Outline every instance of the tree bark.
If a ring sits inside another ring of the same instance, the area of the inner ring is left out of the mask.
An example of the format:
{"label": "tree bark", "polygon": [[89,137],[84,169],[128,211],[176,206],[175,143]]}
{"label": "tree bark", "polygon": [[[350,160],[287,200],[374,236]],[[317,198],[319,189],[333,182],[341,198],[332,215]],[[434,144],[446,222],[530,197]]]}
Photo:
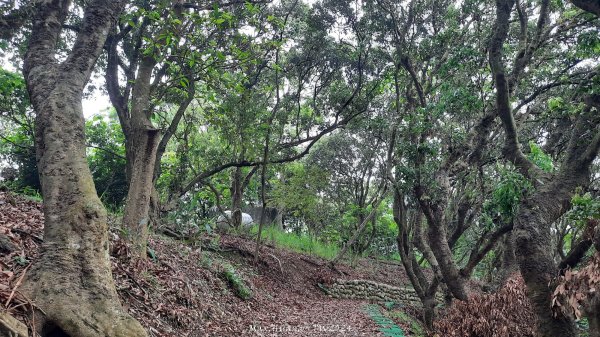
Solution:
{"label": "tree bark", "polygon": [[467,300],[469,295],[465,285],[465,280],[461,275],[459,270],[453,259],[452,251],[448,243],[448,238],[446,220],[444,210],[447,203],[448,185],[448,177],[446,173],[440,171],[437,178],[440,186],[440,190],[438,198],[433,201],[426,195],[424,187],[419,184],[414,188],[416,196],[427,221],[428,225],[427,235],[429,245],[439,265],[439,268],[446,284],[454,297],[460,300]]}
{"label": "tree bark", "polygon": [[145,258],[147,248],[150,202],[151,196],[154,186],[154,176],[158,147],[160,140],[160,132],[152,124],[149,108],[152,73],[157,61],[153,55],[143,56],[132,91],[131,113],[129,117],[128,130],[123,129],[128,133],[126,144],[128,167],[129,188],[123,215],[123,227],[129,230],[130,240],[134,246],[139,258]]}
{"label": "tree bark", "polygon": [[518,271],[518,266],[515,253],[515,242],[514,235],[511,231],[504,238],[502,246],[500,270],[497,277],[494,281],[494,286],[498,288],[501,287],[512,274]]}
{"label": "tree bark", "polygon": [[600,313],[600,303],[595,303],[588,311],[587,315],[589,326],[589,337],[600,337],[600,315],[597,313]]}
{"label": "tree bark", "polygon": [[[551,308],[551,297],[554,279],[558,274],[558,269],[552,255],[550,222],[545,220],[543,214],[549,212],[544,203],[539,196],[523,203],[515,221],[515,237],[517,258],[521,273],[526,283],[528,296],[531,300],[537,317],[537,331],[540,337],[561,337],[576,336],[574,325],[572,320],[562,315],[554,317]],[[543,198],[549,197],[544,194]]]}
{"label": "tree bark", "polygon": [[45,216],[44,239],[38,260],[34,264],[23,285],[23,289],[43,312],[36,312],[36,325],[42,336],[104,337],[109,336],[146,336],[144,328],[121,308],[112,277],[108,251],[109,245],[106,211],[97,195],[86,159],[82,94],[96,60],[100,53],[108,32],[124,5],[123,1],[93,1],[86,8],[82,26],[71,52],[64,62],[58,63],[55,58],[56,44],[71,3],[65,0],[37,2],[37,8],[23,70],[31,100],[36,114],[36,145],[38,166],[44,200],[44,212]]}

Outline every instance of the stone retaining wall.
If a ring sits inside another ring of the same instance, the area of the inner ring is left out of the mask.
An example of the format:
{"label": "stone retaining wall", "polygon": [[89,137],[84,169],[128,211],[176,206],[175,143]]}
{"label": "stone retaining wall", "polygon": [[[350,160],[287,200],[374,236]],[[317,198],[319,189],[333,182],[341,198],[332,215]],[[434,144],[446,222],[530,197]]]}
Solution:
{"label": "stone retaining wall", "polygon": [[[413,288],[409,286],[401,287],[397,287],[368,280],[338,280],[324,289],[328,296],[336,298],[357,299],[362,299],[378,301],[391,301],[399,303],[403,303],[409,305],[421,305],[420,300]],[[439,292],[437,295],[439,301],[443,301],[443,297]]]}

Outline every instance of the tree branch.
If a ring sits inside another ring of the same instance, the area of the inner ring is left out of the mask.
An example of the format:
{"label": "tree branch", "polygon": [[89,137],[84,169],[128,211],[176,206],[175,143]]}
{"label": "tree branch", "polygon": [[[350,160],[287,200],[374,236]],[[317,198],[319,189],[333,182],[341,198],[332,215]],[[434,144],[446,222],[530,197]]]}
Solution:
{"label": "tree branch", "polygon": [[600,16],[600,2],[597,0],[571,0],[572,3],[579,8],[590,13]]}
{"label": "tree branch", "polygon": [[123,0],[118,1],[94,1],[88,5],[81,27],[69,56],[60,66],[60,71],[65,74],[64,78],[83,89],[87,83],[94,65],[103,47],[106,40],[107,32],[116,21],[123,7]]}
{"label": "tree branch", "polygon": [[496,3],[496,12],[497,18],[495,28],[495,33],[491,39],[489,51],[489,61],[496,87],[496,108],[504,127],[505,133],[505,142],[503,152],[504,156],[516,166],[520,173],[534,181],[535,179],[544,176],[543,172],[523,154],[518,138],[517,129],[509,100],[510,96],[509,84],[505,74],[505,70],[502,58],[503,53],[502,51],[503,45],[508,36],[510,15],[515,0],[498,0]]}

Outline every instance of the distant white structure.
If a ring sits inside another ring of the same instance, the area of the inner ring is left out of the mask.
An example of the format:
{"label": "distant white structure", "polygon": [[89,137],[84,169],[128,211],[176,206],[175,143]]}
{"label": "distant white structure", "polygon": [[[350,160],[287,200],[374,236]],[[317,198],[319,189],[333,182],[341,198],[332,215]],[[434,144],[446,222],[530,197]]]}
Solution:
{"label": "distant white structure", "polygon": [[[226,210],[225,212],[224,210],[225,216],[221,215],[217,218],[216,224],[218,229],[222,231],[228,231],[231,227],[228,222],[232,222],[232,213],[230,210]],[[253,219],[250,215],[246,213],[242,213],[242,227],[245,228],[250,228],[254,223]],[[227,218],[224,217],[226,216]]]}

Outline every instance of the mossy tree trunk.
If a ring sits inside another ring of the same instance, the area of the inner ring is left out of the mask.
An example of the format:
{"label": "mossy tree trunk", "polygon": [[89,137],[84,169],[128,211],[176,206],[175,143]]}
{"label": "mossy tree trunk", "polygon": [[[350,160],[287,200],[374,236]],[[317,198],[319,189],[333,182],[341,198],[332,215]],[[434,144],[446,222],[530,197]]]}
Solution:
{"label": "mossy tree trunk", "polygon": [[112,277],[108,251],[109,247],[106,212],[97,195],[86,158],[82,94],[96,60],[101,52],[108,32],[124,5],[124,1],[92,1],[86,6],[84,19],[73,47],[65,61],[59,63],[56,59],[56,45],[71,4],[69,0],[38,1],[31,34],[24,64],[24,74],[33,106],[36,113],[36,145],[38,166],[44,201],[45,226],[43,243],[39,257],[28,274],[23,289],[43,312],[36,314],[36,324],[42,336],[98,337],[103,336],[147,336],[141,325],[124,311],[120,304]]}

